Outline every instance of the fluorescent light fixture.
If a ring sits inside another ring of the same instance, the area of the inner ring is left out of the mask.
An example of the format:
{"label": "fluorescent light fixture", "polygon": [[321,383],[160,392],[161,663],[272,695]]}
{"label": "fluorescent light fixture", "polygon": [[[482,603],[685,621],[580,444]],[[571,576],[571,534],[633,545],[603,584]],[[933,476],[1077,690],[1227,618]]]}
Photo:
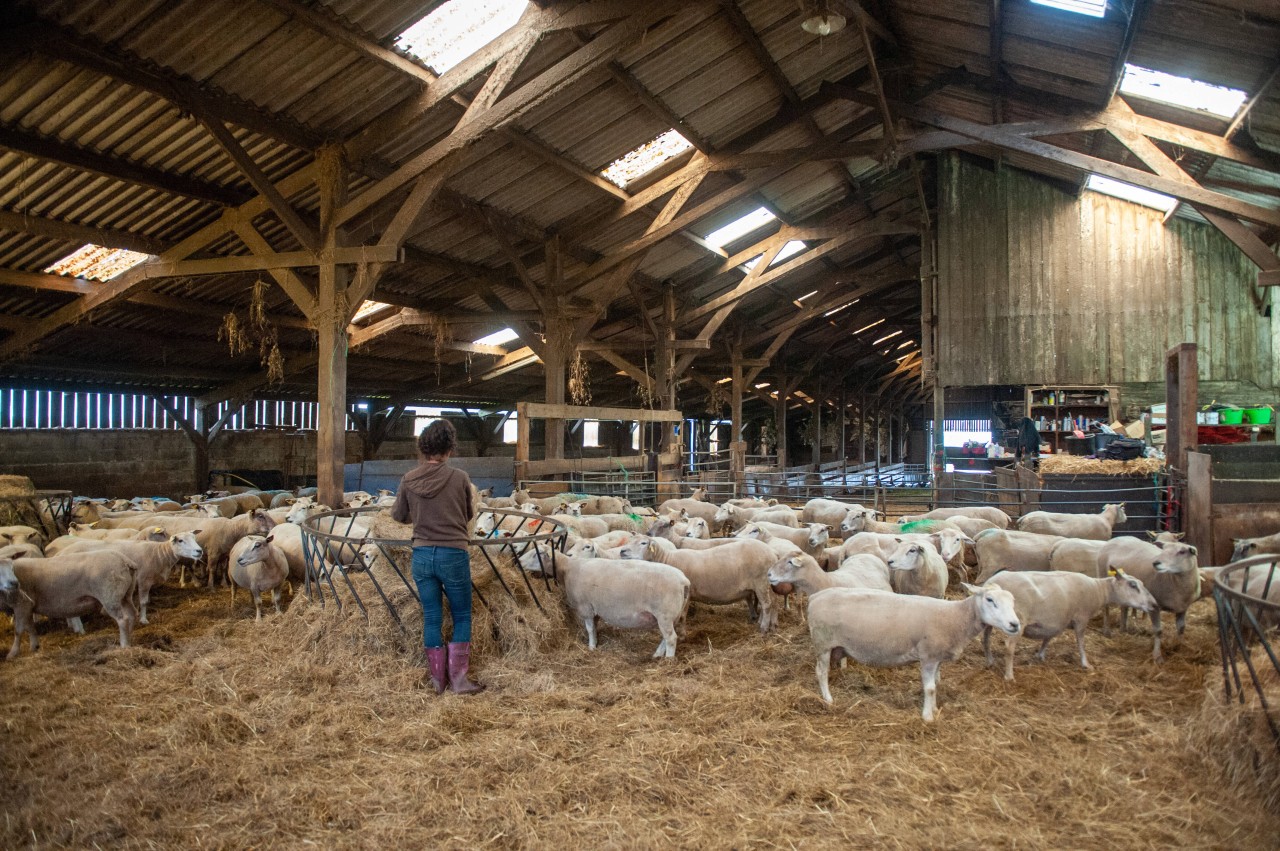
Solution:
{"label": "fluorescent light fixture", "polygon": [[775,216],[765,208],[761,207],[720,228],[704,236],[705,241],[719,248],[752,232],[775,220]]}
{"label": "fluorescent light fixture", "polygon": [[771,382],[763,382],[754,385],[755,389],[763,389],[771,386]]}
{"label": "fluorescent light fixture", "polygon": [[1034,4],[1059,9],[1097,18],[1104,17],[1106,9],[1106,0],[1030,0]]}
{"label": "fluorescent light fixture", "polygon": [[405,30],[397,38],[395,46],[417,57],[439,75],[457,65],[516,24],[529,6],[527,0],[449,0]]}
{"label": "fluorescent light fixture", "polygon": [[829,317],[839,312],[860,301],[860,299],[854,299],[854,300],[828,311],[824,313],[824,317]]}
{"label": "fluorescent light fixture", "polygon": [[853,332],[855,336],[878,325],[883,323],[886,319],[881,318]]}
{"label": "fluorescent light fixture", "polygon": [[874,341],[872,345],[877,345],[890,339],[902,333],[901,329],[892,332]]}
{"label": "fluorescent light fixture", "polygon": [[352,321],[357,322],[373,314],[386,308],[390,308],[392,305],[376,301],[366,300],[361,305],[353,317]]}
{"label": "fluorescent light fixture", "polygon": [[476,345],[480,345],[499,346],[512,341],[518,338],[519,334],[511,328],[505,328],[481,338],[472,342]]}
{"label": "fluorescent light fixture", "polygon": [[600,172],[601,176],[623,189],[632,181],[691,148],[692,144],[676,131],[672,129],[645,143],[612,162]]}
{"label": "fluorescent light fixture", "polygon": [[1170,196],[1094,174],[1090,175],[1085,188],[1135,203],[1157,209],[1167,213],[1177,204],[1177,200]]}
{"label": "fluorescent light fixture", "polygon": [[[805,243],[796,240],[786,242],[769,267],[803,251],[808,247]],[[745,271],[749,272],[755,268],[763,257],[763,253],[746,262],[740,267]],[[809,296],[807,295],[796,301],[801,301]]]}
{"label": "fluorescent light fixture", "polygon": [[92,244],[87,244],[42,270],[44,273],[62,275],[96,280],[104,282],[109,281],[131,268],[152,259],[153,255],[122,249],[114,249]]}
{"label": "fluorescent light fixture", "polygon": [[1119,92],[1129,94],[1197,111],[1206,112],[1224,119],[1232,118],[1247,98],[1247,94],[1243,91],[1200,81],[1134,65],[1126,64]]}

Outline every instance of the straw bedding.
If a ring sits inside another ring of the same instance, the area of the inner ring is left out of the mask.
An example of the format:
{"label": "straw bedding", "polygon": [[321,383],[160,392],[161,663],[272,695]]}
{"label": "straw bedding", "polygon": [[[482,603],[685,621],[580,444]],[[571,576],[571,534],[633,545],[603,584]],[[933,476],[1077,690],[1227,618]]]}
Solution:
{"label": "straw bedding", "polygon": [[[6,779],[0,847],[143,846],[500,847],[934,847],[1275,846],[1280,825],[1255,793],[1208,781],[1201,739],[1188,742],[1183,730],[1219,679],[1210,606],[1194,608],[1185,642],[1171,646],[1165,666],[1152,665],[1147,635],[1089,636],[1093,674],[1075,668],[1068,638],[1052,644],[1049,664],[1028,664],[1035,643],[1023,642],[1012,685],[983,667],[977,642],[959,662],[944,666],[937,724],[921,722],[918,668],[833,672],[834,709],[817,698],[807,632],[793,606],[776,634],[761,638],[742,607],[697,607],[674,661],[650,661],[658,634],[601,627],[601,649],[593,654],[560,605],[513,604],[489,578],[483,589],[495,612],[476,606],[476,673],[490,688],[477,698],[439,697],[419,687],[416,636],[404,637],[379,610],[367,624],[350,606],[342,616],[298,594],[284,613],[256,625],[244,594],[231,613],[226,592],[165,588],[152,592],[152,625],[137,629],[137,647],[116,649],[112,623],[96,616],[83,640],[50,623],[41,653],[0,665],[5,724],[0,773]],[[412,628],[418,626],[404,585],[393,591]],[[374,574],[391,589],[399,581],[385,564]]]}
{"label": "straw bedding", "polygon": [[1103,459],[1063,454],[1041,456],[1039,470],[1043,474],[1133,475],[1153,474],[1162,470],[1166,464],[1163,460],[1154,458],[1139,458],[1126,461]]}

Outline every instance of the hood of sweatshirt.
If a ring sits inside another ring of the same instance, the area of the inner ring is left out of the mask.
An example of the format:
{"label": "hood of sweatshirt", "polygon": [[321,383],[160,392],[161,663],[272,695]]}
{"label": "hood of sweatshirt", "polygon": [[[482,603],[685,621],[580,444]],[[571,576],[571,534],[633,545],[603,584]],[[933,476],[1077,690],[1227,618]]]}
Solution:
{"label": "hood of sweatshirt", "polygon": [[424,462],[405,476],[402,486],[413,494],[425,498],[433,498],[458,474],[458,470],[449,466],[445,463],[436,463]]}

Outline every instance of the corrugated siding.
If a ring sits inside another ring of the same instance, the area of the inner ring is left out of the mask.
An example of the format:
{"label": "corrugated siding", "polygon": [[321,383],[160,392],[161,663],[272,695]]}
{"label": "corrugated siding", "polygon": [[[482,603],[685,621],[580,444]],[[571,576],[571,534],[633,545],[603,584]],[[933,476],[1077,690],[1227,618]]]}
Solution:
{"label": "corrugated siding", "polygon": [[1280,323],[1260,316],[1250,295],[1258,270],[1219,232],[1204,224],[1178,219],[1165,226],[1161,212],[1086,190],[1078,200],[1017,170],[1005,168],[995,173],[955,154],[939,158],[939,369],[944,385],[1059,383],[1118,383],[1163,381],[1163,356],[1170,346],[1189,340],[1199,344],[1201,381],[1248,381],[1267,388],[1277,384],[1275,353],[1280,345]]}

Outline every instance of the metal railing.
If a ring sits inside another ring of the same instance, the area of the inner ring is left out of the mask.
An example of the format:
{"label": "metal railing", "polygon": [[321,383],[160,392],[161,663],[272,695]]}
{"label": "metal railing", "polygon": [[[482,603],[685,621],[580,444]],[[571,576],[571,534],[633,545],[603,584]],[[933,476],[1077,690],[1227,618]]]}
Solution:
{"label": "metal railing", "polygon": [[635,471],[620,470],[599,472],[573,472],[566,474],[566,479],[519,480],[515,488],[529,490],[534,496],[550,496],[562,493],[570,493],[591,496],[613,496],[626,499],[634,505],[652,506],[657,501],[658,485],[656,472],[648,471]]}
{"label": "metal railing", "polygon": [[[301,523],[305,570],[304,589],[309,599],[317,599],[323,609],[331,599],[340,613],[346,598],[358,607],[367,620],[370,605],[379,599],[400,629],[406,630],[399,610],[390,596],[399,581],[419,606],[416,586],[401,568],[396,557],[411,558],[412,543],[410,539],[376,537],[361,519],[383,510],[375,505],[320,513],[307,518]],[[472,539],[469,546],[482,554],[499,585],[508,596],[516,599],[499,566],[504,550],[514,559],[529,546],[544,542],[550,543],[551,571],[543,571],[544,583],[549,591],[548,575],[555,576],[555,552],[564,550],[569,527],[550,518],[513,509],[490,508],[485,510],[499,516],[501,524],[511,517],[516,524],[499,534]],[[535,604],[541,609],[542,605],[527,572],[516,564],[515,568]],[[371,567],[386,563],[393,573],[382,578],[392,583],[389,589]],[[490,605],[473,581],[473,591],[487,610]],[[542,550],[535,546],[538,563],[542,566]],[[541,531],[549,525],[552,531]]]}
{"label": "metal railing", "polygon": [[[1269,705],[1264,688],[1264,678],[1274,683],[1280,679],[1280,665],[1272,631],[1280,622],[1280,603],[1271,600],[1273,587],[1280,585],[1280,556],[1264,555],[1235,562],[1218,569],[1214,590],[1214,598],[1217,609],[1219,638],[1225,695],[1229,700],[1234,697],[1241,705],[1245,704],[1248,691],[1241,675],[1241,661],[1247,672],[1252,690],[1280,750],[1280,707]],[[1259,672],[1254,650],[1260,646],[1272,669],[1269,675]]]}
{"label": "metal railing", "polygon": [[49,541],[67,532],[73,504],[73,493],[69,490],[35,490],[32,494],[0,497],[0,525],[24,525],[41,530]]}

